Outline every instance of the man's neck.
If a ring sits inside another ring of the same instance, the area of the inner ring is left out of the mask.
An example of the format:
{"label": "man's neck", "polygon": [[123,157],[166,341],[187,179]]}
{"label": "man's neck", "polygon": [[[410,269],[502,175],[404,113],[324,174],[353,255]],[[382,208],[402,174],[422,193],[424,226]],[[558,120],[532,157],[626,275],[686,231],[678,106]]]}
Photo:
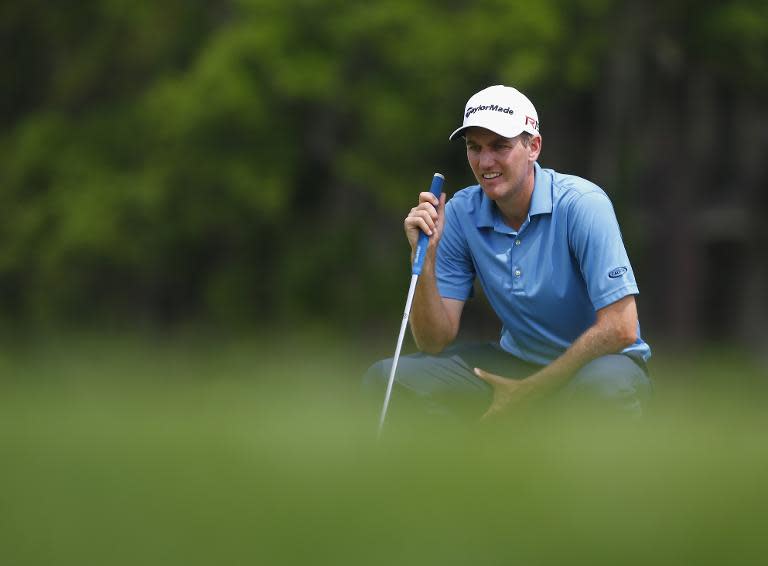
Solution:
{"label": "man's neck", "polygon": [[517,232],[528,217],[534,188],[535,178],[533,168],[525,180],[523,190],[511,196],[508,200],[500,201],[496,201],[497,206],[505,223]]}

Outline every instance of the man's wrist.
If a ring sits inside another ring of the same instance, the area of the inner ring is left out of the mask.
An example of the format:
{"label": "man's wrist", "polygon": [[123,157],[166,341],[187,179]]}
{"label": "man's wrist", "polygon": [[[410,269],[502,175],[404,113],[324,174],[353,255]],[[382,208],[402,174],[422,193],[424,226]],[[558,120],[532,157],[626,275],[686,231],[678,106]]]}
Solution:
{"label": "man's wrist", "polygon": [[547,396],[552,391],[558,389],[561,384],[561,380],[557,374],[547,367],[546,367],[524,379],[526,392],[526,398],[532,400]]}

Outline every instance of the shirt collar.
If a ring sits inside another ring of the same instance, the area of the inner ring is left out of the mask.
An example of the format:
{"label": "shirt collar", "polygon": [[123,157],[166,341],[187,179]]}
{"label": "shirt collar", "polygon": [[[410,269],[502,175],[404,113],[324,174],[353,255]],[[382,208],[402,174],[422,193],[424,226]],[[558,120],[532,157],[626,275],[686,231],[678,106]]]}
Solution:
{"label": "shirt collar", "polygon": [[553,209],[552,190],[552,179],[551,172],[543,170],[536,161],[534,164],[535,176],[535,182],[529,212],[529,216],[541,214],[551,214]]}
{"label": "shirt collar", "polygon": [[[534,187],[529,210],[529,217],[540,214],[547,214],[552,212],[552,182],[551,175],[542,169],[536,161],[534,164],[534,172],[535,176]],[[491,200],[481,191],[482,199],[477,215],[476,222],[476,227],[494,228],[501,229],[500,231],[508,232],[510,229],[504,225],[503,221],[498,213],[495,203]]]}

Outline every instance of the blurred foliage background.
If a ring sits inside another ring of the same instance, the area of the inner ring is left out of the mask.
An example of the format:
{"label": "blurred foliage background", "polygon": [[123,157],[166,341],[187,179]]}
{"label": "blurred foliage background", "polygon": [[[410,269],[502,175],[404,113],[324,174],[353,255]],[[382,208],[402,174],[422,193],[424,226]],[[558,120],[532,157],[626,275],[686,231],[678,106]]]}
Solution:
{"label": "blurred foliage background", "polygon": [[73,5],[33,0],[0,6],[0,244],[0,321],[7,329],[27,325],[169,325],[198,323],[245,329],[312,323],[349,332],[397,324],[407,281],[407,245],[401,231],[402,219],[435,170],[445,172],[449,193],[473,183],[461,145],[447,142],[469,95],[491,83],[513,84],[531,96],[539,111],[544,141],[541,165],[590,178],[608,191],[616,206],[641,289],[640,310],[645,333],[680,341],[711,339],[739,341],[759,348],[766,343],[768,268],[764,259],[768,136],[768,6],[763,0],[645,2],[608,0],[474,1],[206,0],[135,3],[122,0],[83,1]]}

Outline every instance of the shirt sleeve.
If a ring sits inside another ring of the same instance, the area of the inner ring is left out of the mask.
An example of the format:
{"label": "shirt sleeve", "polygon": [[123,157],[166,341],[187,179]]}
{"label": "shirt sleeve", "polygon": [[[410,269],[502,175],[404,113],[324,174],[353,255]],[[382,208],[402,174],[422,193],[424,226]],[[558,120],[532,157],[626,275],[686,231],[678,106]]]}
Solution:
{"label": "shirt sleeve", "polygon": [[623,241],[613,207],[608,197],[603,192],[595,191],[580,196],[572,202],[569,212],[569,245],[582,273],[591,302],[596,310],[604,307],[628,295],[635,294],[639,292]]}
{"label": "shirt sleeve", "polygon": [[445,217],[445,224],[437,252],[436,269],[436,275],[438,290],[441,297],[465,301],[473,295],[473,284],[475,277],[475,270],[467,242],[457,212],[457,204],[453,199],[446,204]]}

